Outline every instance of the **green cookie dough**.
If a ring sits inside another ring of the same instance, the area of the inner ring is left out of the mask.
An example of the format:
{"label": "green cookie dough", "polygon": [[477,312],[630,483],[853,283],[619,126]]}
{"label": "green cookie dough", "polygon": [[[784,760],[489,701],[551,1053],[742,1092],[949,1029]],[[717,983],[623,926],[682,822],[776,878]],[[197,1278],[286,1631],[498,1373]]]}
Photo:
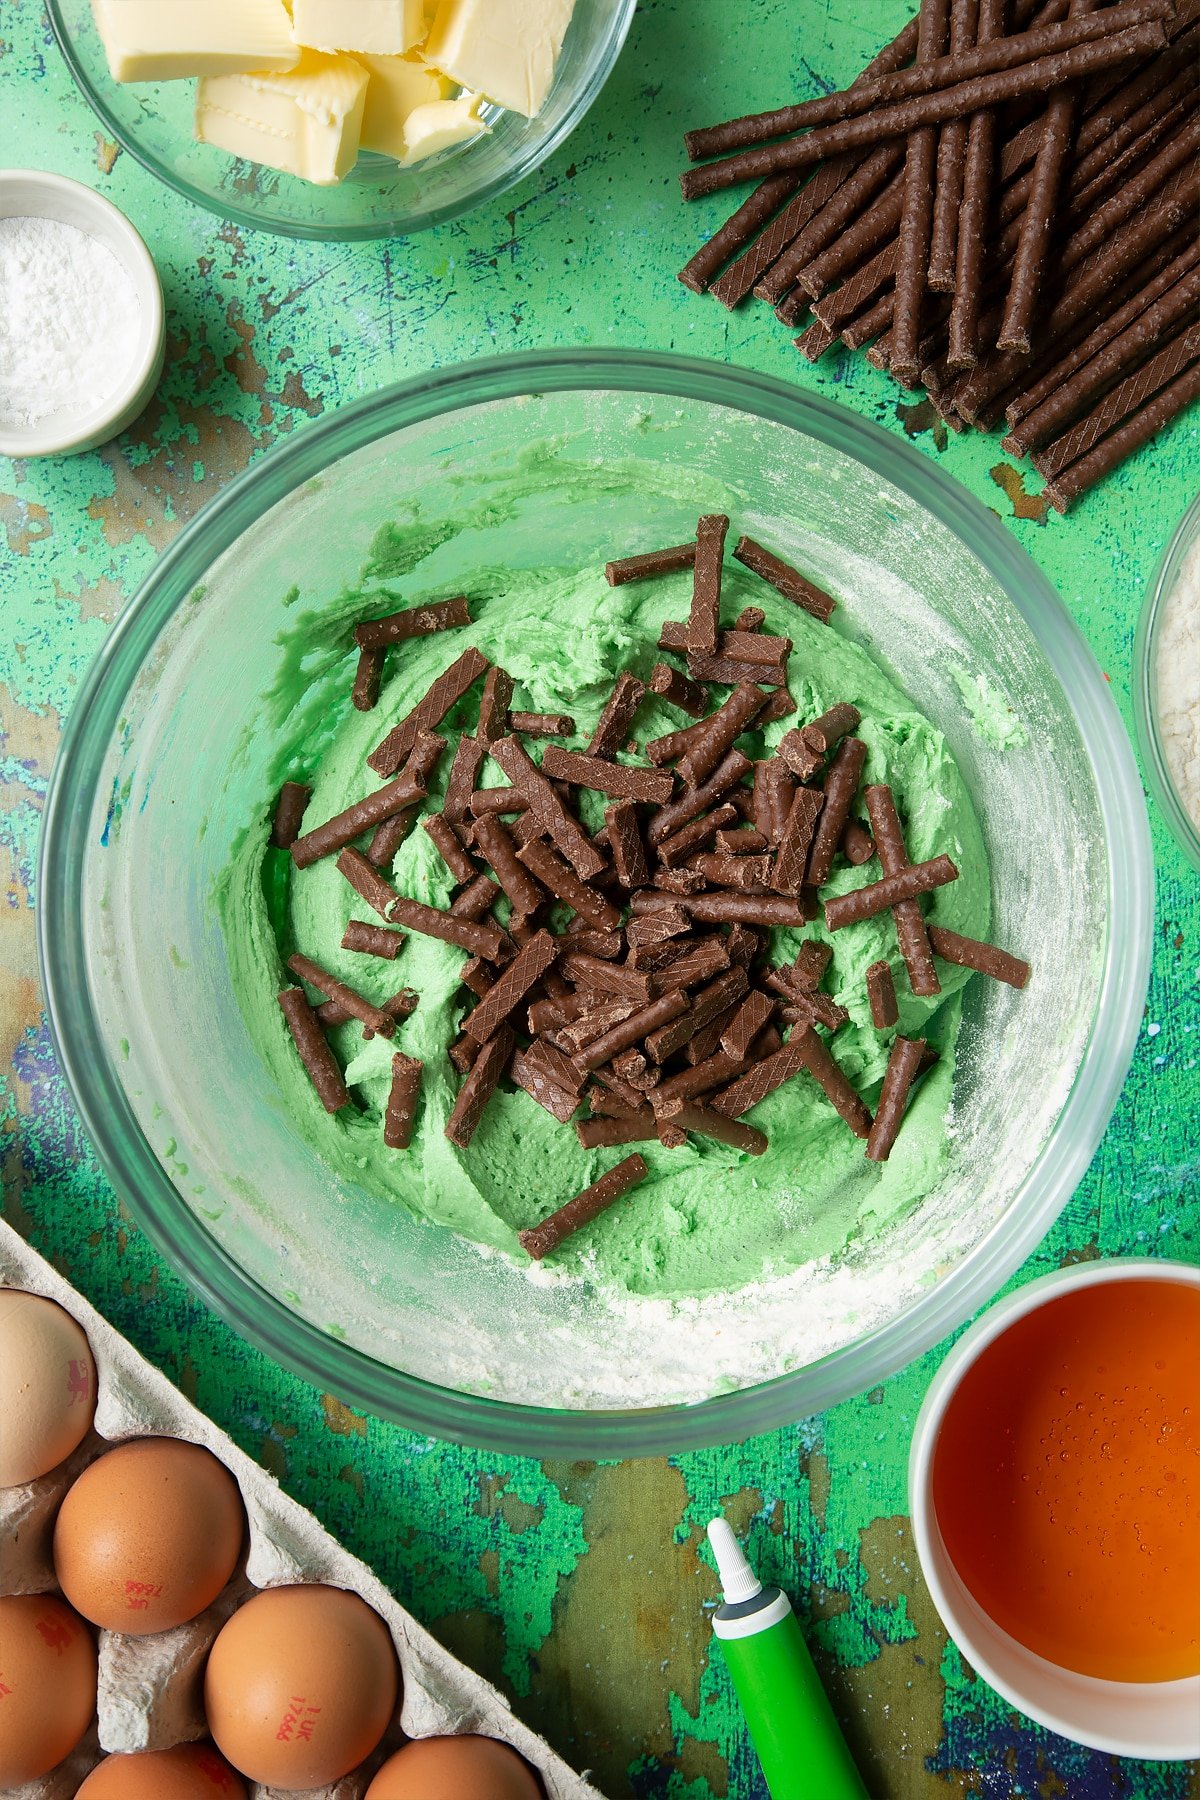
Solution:
{"label": "green cookie dough", "polygon": [[[235,988],[249,1031],[292,1117],[334,1174],[461,1236],[527,1262],[516,1239],[629,1152],[623,1148],[591,1152],[522,1091],[496,1093],[465,1153],[443,1136],[459,1080],[446,1057],[470,999],[458,982],[464,952],[411,933],[394,963],[339,948],[348,918],[375,919],[329,859],[296,872],[287,853],[268,848],[273,791],[241,837],[215,897]],[[942,995],[920,1000],[911,994],[889,913],[835,934],[826,987],[851,1014],[830,1048],[869,1106],[876,1100],[889,1044],[870,1024],[864,971],[885,956],[895,972],[902,1033],[926,1035],[941,1059],[920,1086],[889,1162],[876,1166],[807,1075],[790,1080],[749,1115],[771,1141],[758,1159],[694,1137],[680,1151],[639,1143],[650,1177],[554,1255],[557,1272],[634,1294],[676,1298],[730,1290],[787,1273],[919,1203],[943,1171],[962,988],[971,972],[941,964]],[[347,594],[318,615],[295,616],[282,643],[282,668],[259,721],[280,744],[272,776],[311,781],[310,827],[374,787],[365,756],[470,643],[515,677],[518,708],[573,713],[584,746],[618,672],[650,674],[662,621],[687,616],[690,574],[610,589],[600,568],[480,569],[471,584],[472,626],[405,643],[392,652],[379,705],[366,715],[351,709],[350,621],[445,595],[446,589],[420,589],[410,573],[440,539],[426,527],[393,525],[376,539],[375,577],[407,577],[402,591]],[[864,780],[892,784],[914,862],[947,852],[961,878],[935,895],[930,916],[960,934],[988,936],[990,875],[977,817],[943,737],[858,645],[810,618],[742,568],[726,566],[722,616],[728,622],[748,603],[765,610],[765,630],[793,638],[790,684],[798,715],[742,740],[753,756],[838,700],[856,704],[869,753]],[[404,985],[418,990],[421,1004],[390,1041],[363,1038],[357,1023],[335,1029],[330,1040],[360,1107],[326,1116],[298,1059],[276,1001],[287,956],[298,948],[378,1002]],[[424,1061],[423,1100],[410,1150],[386,1149],[381,1130],[394,1047]],[[399,851],[390,877],[401,892],[434,905],[448,905],[452,881],[425,831],[416,828]],[[480,694],[474,689],[440,728],[448,743],[433,789],[440,796],[460,730],[474,728]],[[640,743],[687,721],[656,701],[641,708],[634,730]],[[771,960],[793,956],[803,936],[823,936],[822,925],[773,934]],[[827,893],[856,888],[879,873],[839,863]],[[585,795],[580,809],[591,829],[600,824],[600,797]],[[504,783],[499,769],[486,764],[483,782]]]}

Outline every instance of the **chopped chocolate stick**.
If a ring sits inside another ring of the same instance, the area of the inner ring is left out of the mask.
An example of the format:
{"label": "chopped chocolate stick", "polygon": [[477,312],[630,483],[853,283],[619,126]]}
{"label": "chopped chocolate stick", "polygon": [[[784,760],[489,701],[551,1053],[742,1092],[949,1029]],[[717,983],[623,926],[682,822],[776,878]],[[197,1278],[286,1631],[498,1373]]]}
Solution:
{"label": "chopped chocolate stick", "polygon": [[[999,348],[1029,353],[1031,330],[1058,204],[1061,185],[1072,144],[1079,89],[1070,85],[1051,95],[1047,104],[1041,140],[1034,166],[1013,260],[1007,300],[997,341]],[[1073,20],[1091,11],[1095,0],[1072,0],[1071,15]]]}
{"label": "chopped chocolate stick", "polygon": [[360,649],[352,691],[352,703],[356,709],[364,712],[372,710],[378,701],[384,664],[384,652],[380,649]]}
{"label": "chopped chocolate stick", "polygon": [[765,613],[761,608],[754,606],[748,606],[737,616],[734,629],[738,632],[760,632],[766,617]]}
{"label": "chopped chocolate stick", "polygon": [[612,1058],[613,1070],[635,1090],[646,1093],[657,1084],[660,1077],[659,1070],[649,1068],[646,1056],[640,1051],[630,1047]]}
{"label": "chopped chocolate stick", "polygon": [[487,873],[479,873],[474,880],[461,890],[451,903],[450,912],[453,917],[468,920],[481,920],[499,898],[499,889]]}
{"label": "chopped chocolate stick", "polygon": [[793,986],[801,991],[814,990],[818,987],[832,959],[832,947],[827,943],[811,940],[802,944],[790,968],[789,973]]}
{"label": "chopped chocolate stick", "polygon": [[467,1035],[481,1043],[489,1039],[558,957],[562,948],[562,941],[543,930],[537,932],[504,970],[487,994],[464,1021],[464,1029]]}
{"label": "chopped chocolate stick", "polygon": [[[893,909],[898,945],[907,968],[913,995],[928,997],[940,992],[940,984],[934,966],[930,943],[919,902],[915,899],[902,902]],[[885,784],[872,784],[865,789],[865,800],[884,877],[896,876],[910,866],[899,818],[891,788]]]}
{"label": "chopped chocolate stick", "polygon": [[[474,809],[475,785],[487,754],[487,747],[481,736],[472,736],[465,733],[459,739],[451,765],[443,806],[444,817],[452,824],[461,824]],[[502,794],[507,790],[497,790]]]}
{"label": "chopped chocolate stick", "polygon": [[392,922],[402,924],[421,934],[456,945],[491,962],[504,961],[511,952],[511,943],[498,926],[447,912],[402,896],[396,896],[388,916]]}
{"label": "chopped chocolate stick", "polygon": [[803,177],[783,176],[769,179],[759,185],[678,273],[678,279],[694,293],[703,293],[727,259],[741,249],[789,196],[793,195]]}
{"label": "chopped chocolate stick", "polygon": [[394,1033],[396,1021],[385,1009],[377,1006],[306,956],[297,953],[288,958],[288,969],[313,987],[327,999],[336,1001],[349,1016],[357,1019],[373,1033],[389,1037]]}
{"label": "chopped chocolate stick", "polygon": [[511,785],[501,787],[473,790],[470,797],[469,810],[473,817],[478,818],[485,816],[516,816],[526,813],[529,809],[528,799]]}
{"label": "chopped chocolate stick", "polygon": [[524,863],[519,860],[508,832],[497,817],[485,816],[474,821],[473,840],[480,854],[490,866],[517,914],[528,915],[536,911],[545,897],[542,888],[531,877]]}
{"label": "chopped chocolate stick", "polygon": [[336,866],[354,889],[387,922],[391,922],[391,907],[399,897],[396,892],[361,853],[352,848],[345,848],[338,857]]}
{"label": "chopped chocolate stick", "polygon": [[[730,959],[724,939],[718,935],[701,940],[687,948],[682,955],[672,960],[661,969],[652,973],[649,978],[651,990],[654,995],[696,985],[730,968]],[[745,974],[740,968],[738,974]]]}
{"label": "chopped chocolate stick", "polygon": [[620,1051],[641,1042],[649,1033],[674,1020],[688,1010],[689,1002],[684,991],[675,991],[662,996],[613,1027],[581,1051],[579,1057],[580,1067],[589,1070],[598,1069]]}
{"label": "chopped chocolate stick", "polygon": [[1077,417],[1094,398],[1133,367],[1161,340],[1163,334],[1181,318],[1193,313],[1200,298],[1200,262],[1194,259],[1191,267],[1143,311],[1132,318],[1123,330],[1108,338],[1091,360],[1085,362],[1042,401],[1020,417],[1015,429],[1003,440],[1002,449],[1021,457],[1051,439],[1056,429]]}
{"label": "chopped chocolate stick", "polygon": [[646,684],[628,671],[623,671],[619,676],[612,693],[602,712],[593,736],[587,747],[587,755],[593,758],[612,757],[627,741],[634,717],[646,694]]}
{"label": "chopped chocolate stick", "polygon": [[666,905],[659,910],[641,917],[632,918],[626,928],[626,938],[632,950],[657,944],[690,933],[690,924],[686,914],[679,905]]}
{"label": "chopped chocolate stick", "polygon": [[[682,895],[679,902],[695,922],[711,924],[738,922],[772,928],[795,928],[807,923],[812,915],[801,901],[782,896],[758,896],[726,891]],[[634,911],[652,910],[661,902],[654,889],[646,889],[633,897]],[[667,894],[664,899],[675,898]]]}
{"label": "chopped chocolate stick", "polygon": [[769,845],[777,846],[783,835],[795,793],[796,786],[780,754],[755,763],[752,799],[752,818],[759,831],[766,839]]}
{"label": "chopped chocolate stick", "polygon": [[360,649],[379,650],[399,642],[471,623],[468,600],[463,596],[410,608],[377,619],[360,622],[355,628],[354,637]]}
{"label": "chopped chocolate stick", "polygon": [[294,840],[289,849],[297,868],[304,868],[342,849],[356,837],[420,802],[425,796],[425,789],[404,772],[368,796]]}
{"label": "chopped chocolate stick", "polygon": [[424,1065],[418,1060],[397,1051],[392,1057],[392,1078],[385,1114],[383,1132],[384,1144],[390,1148],[407,1149],[411,1142]]}
{"label": "chopped chocolate stick", "polygon": [[676,778],[668,771],[632,767],[599,757],[568,751],[554,744],[546,746],[541,768],[545,775],[620,799],[624,798],[645,804],[663,805],[671,798]]}
{"label": "chopped chocolate stick", "polygon": [[538,882],[592,925],[606,931],[616,931],[620,924],[620,911],[591,887],[580,881],[569,866],[548,844],[533,838],[518,853],[520,865],[534,875]]}
{"label": "chopped chocolate stick", "polygon": [[469,959],[460,969],[460,982],[480,999],[484,998],[494,984],[495,977],[478,956]]}
{"label": "chopped chocolate stick", "polygon": [[990,944],[971,939],[932,924],[927,927],[933,952],[945,961],[975,970],[1019,989],[1026,985],[1031,971],[1028,963]]}
{"label": "chopped chocolate stick", "polygon": [[760,1059],[729,1086],[720,1091],[710,1103],[713,1110],[727,1117],[736,1118],[747,1112],[807,1066],[806,1056],[794,1040],[771,1054]]}
{"label": "chopped chocolate stick", "polygon": [[562,1027],[552,1039],[553,1043],[569,1056],[574,1057],[628,1019],[637,1011],[637,1002],[628,1000],[610,1000],[603,1002],[593,992],[589,997],[589,1004],[578,1019]]}
{"label": "chopped chocolate stick", "polygon": [[804,1065],[839,1114],[858,1138],[868,1138],[872,1123],[871,1114],[823,1042],[811,1027],[795,1030],[788,1046],[795,1049],[803,1059]]}
{"label": "chopped chocolate stick", "polygon": [[734,558],[772,585],[782,594],[823,623],[827,623],[837,602],[786,562],[744,534],[739,539],[733,551]]}
{"label": "chopped chocolate stick", "polygon": [[490,749],[491,754],[515,786],[525,794],[530,803],[529,815],[548,836],[584,881],[591,879],[603,870],[606,861],[590,842],[577,821],[566,809],[550,781],[532,761],[514,736],[497,739]]}
{"label": "chopped chocolate stick", "polygon": [[[763,665],[772,668],[785,664],[793,646],[792,639],[736,628],[718,632],[716,655],[717,659]],[[660,632],[659,647],[683,653],[688,651],[686,622],[665,621]]]}
{"label": "chopped chocolate stick", "polygon": [[825,803],[825,796],[818,791],[801,786],[796,789],[779,842],[773,885],[784,893],[798,896],[805,883],[806,870],[819,815]]}
{"label": "chopped chocolate stick", "polygon": [[809,361],[815,363],[837,340],[837,333],[816,318],[794,342]]}
{"label": "chopped chocolate stick", "polygon": [[[537,1042],[526,1051],[516,1051],[509,1069],[514,1083],[528,1093],[532,1099],[563,1124],[569,1123],[580,1105],[578,1094],[562,1087],[555,1081],[544,1060],[547,1055],[558,1056],[551,1046]],[[559,1058],[565,1063],[567,1058]]]}
{"label": "chopped chocolate stick", "polygon": [[885,958],[870,964],[866,972],[866,987],[873,1025],[878,1030],[886,1030],[895,1025],[898,1019],[898,1006],[894,980],[890,966]]}
{"label": "chopped chocolate stick", "polygon": [[875,843],[868,831],[856,820],[850,819],[843,832],[840,848],[843,855],[852,865],[859,866],[870,860],[875,855]]}
{"label": "chopped chocolate stick", "polygon": [[477,731],[477,737],[487,743],[515,728],[510,726],[509,711],[514,689],[513,678],[499,666],[492,665],[487,671],[481,698]]}
{"label": "chopped chocolate stick", "polygon": [[681,545],[640,554],[605,564],[605,574],[609,585],[616,586],[682,570],[693,566],[696,560],[697,545],[694,540]]}
{"label": "chopped chocolate stick", "polygon": [[771,1019],[776,1009],[776,1003],[768,996],[757,989],[752,989],[740,1004],[732,1019],[723,1029],[719,1040],[724,1051],[732,1058],[740,1060],[747,1056],[755,1039]]}
{"label": "chopped chocolate stick", "polygon": [[759,893],[768,891],[772,885],[772,858],[767,854],[752,856],[736,856],[717,852],[710,854],[697,856],[688,863],[712,885]]}
{"label": "chopped chocolate stick", "polygon": [[708,720],[702,719],[694,724],[647,742],[644,747],[645,753],[652,763],[659,765],[676,760],[685,753],[696,740]]}
{"label": "chopped chocolate stick", "polygon": [[708,692],[702,684],[663,663],[658,663],[654,665],[648,686],[651,691],[672,705],[698,718],[707,714],[710,703]]}
{"label": "chopped chocolate stick", "polygon": [[302,989],[295,987],[282,990],[277,997],[297,1051],[325,1110],[331,1115],[350,1103],[350,1096],[334,1057]]}
{"label": "chopped chocolate stick", "polygon": [[625,949],[624,934],[616,930],[605,930],[587,925],[577,916],[569,926],[566,935],[572,948],[602,960],[618,960]]}
{"label": "chopped chocolate stick", "polygon": [[554,737],[568,737],[575,734],[576,727],[574,717],[562,714],[523,712],[509,712],[508,721],[509,729],[514,732],[521,732],[527,735]]}
{"label": "chopped chocolate stick", "polygon": [[653,1091],[655,1109],[661,1111],[727,1084],[745,1070],[745,1058],[719,1052],[663,1080]]}
{"label": "chopped chocolate stick", "polygon": [[958,880],[958,870],[949,857],[942,855],[921,863],[908,865],[906,869],[846,894],[825,901],[826,930],[835,931],[889,909],[899,902]]}
{"label": "chopped chocolate stick", "polygon": [[602,1117],[576,1120],[574,1128],[581,1146],[586,1149],[607,1148],[640,1141],[653,1141],[658,1139],[658,1125],[652,1112],[647,1105],[638,1117],[627,1119]]}
{"label": "chopped chocolate stick", "polygon": [[1172,7],[1161,0],[1138,0],[1106,9],[1108,22],[1094,19],[1042,25],[1008,36],[998,43],[984,43],[946,53],[944,46],[924,56],[918,31],[915,66],[853,83],[850,87],[795,104],[685,133],[685,147],[692,162],[723,155],[797,132],[837,123],[908,98],[931,94],[967,80],[996,73],[1074,47],[1107,34],[1168,17]]}
{"label": "chopped chocolate stick", "polygon": [[[769,688],[783,688],[786,682],[786,663],[769,663],[729,657],[718,654],[710,656],[696,653],[688,653],[688,669],[698,680],[733,687],[745,682],[756,683]],[[785,710],[794,710],[794,705]]]}
{"label": "chopped chocolate stick", "polygon": [[683,896],[699,894],[707,885],[706,878],[696,870],[686,866],[669,869],[660,869],[656,878],[661,886],[669,892]]}
{"label": "chopped chocolate stick", "polygon": [[657,848],[686,824],[722,801],[729,790],[750,772],[753,764],[736,749],[731,749],[707,778],[696,786],[690,787],[676,799],[661,807],[650,822],[647,832],[649,843]]}
{"label": "chopped chocolate stick", "polygon": [[[967,133],[967,121],[959,119],[944,123],[939,133],[934,180],[934,202],[927,279],[931,291],[953,292],[959,208]],[[974,43],[977,0],[951,0],[949,31],[949,54],[952,58],[961,56]]]}
{"label": "chopped chocolate stick", "polygon": [[[781,302],[795,282],[800,284],[801,293],[814,298],[833,277],[861,259],[864,245],[876,239],[880,224],[877,208],[879,191],[892,182],[903,159],[903,151],[890,143],[868,154],[852,175],[754,286],[756,295],[774,305]],[[847,240],[849,247],[842,260],[836,253],[833,265],[825,262],[830,251]],[[892,216],[890,229],[894,230],[898,212]]]}
{"label": "chopped chocolate stick", "polygon": [[861,715],[857,707],[845,702],[836,704],[817,719],[802,728],[801,735],[804,743],[814,754],[823,757],[861,722]]}
{"label": "chopped chocolate stick", "polygon": [[443,861],[460,884],[471,883],[479,872],[478,866],[463,846],[453,827],[442,814],[431,814],[422,820],[423,828],[434,844]]}
{"label": "chopped chocolate stick", "polygon": [[756,1128],[717,1113],[708,1107],[686,1103],[672,1117],[671,1123],[688,1132],[707,1137],[748,1154],[757,1156],[763,1154],[769,1145],[766,1135]]}
{"label": "chopped chocolate stick", "polygon": [[509,1061],[514,1045],[513,1033],[503,1024],[494,1037],[480,1048],[460,1090],[445,1127],[445,1136],[459,1148],[466,1149],[472,1140],[485,1108]]}
{"label": "chopped chocolate stick", "polygon": [[797,704],[784,683],[780,683],[771,695],[759,716],[758,727],[762,728],[794,713],[797,709]]}
{"label": "chopped chocolate stick", "polygon": [[785,1023],[804,1026],[821,1025],[834,1033],[849,1020],[848,1010],[840,1006],[827,994],[817,992],[805,996],[784,1007],[781,1016]]}
{"label": "chopped chocolate stick", "polygon": [[645,974],[624,964],[613,965],[571,949],[568,940],[562,964],[562,974],[576,986],[586,986],[604,995],[607,1000],[616,997],[627,998],[639,1004],[645,1004],[653,997],[649,979]]}
{"label": "chopped chocolate stick", "polygon": [[726,856],[758,855],[770,848],[770,841],[764,833],[750,827],[740,826],[735,830],[719,829],[715,835],[716,850]]}
{"label": "chopped chocolate stick", "polygon": [[[393,1019],[401,1021],[411,1015],[419,1003],[419,997],[412,989],[401,989],[383,1003],[383,1010]],[[347,1023],[355,1016],[335,1000],[328,1000],[315,1009],[316,1017],[323,1028],[331,1028]],[[364,1039],[373,1038],[375,1033],[365,1026],[362,1033]]]}
{"label": "chopped chocolate stick", "polygon": [[447,1055],[453,1067],[464,1076],[468,1073],[478,1059],[480,1048],[478,1044],[461,1033],[458,1038],[448,1046]]}
{"label": "chopped chocolate stick", "polygon": [[1033,456],[1034,467],[1046,478],[1055,478],[1066,468],[1091,452],[1110,431],[1130,415],[1138,412],[1159,390],[1168,386],[1200,355],[1200,325],[1190,322],[1181,329],[1177,327],[1162,349],[1126,377],[1097,403],[1077,424]]}
{"label": "chopped chocolate stick", "polygon": [[[979,317],[995,163],[996,114],[985,105],[973,112],[968,122],[959,213],[957,251],[949,329],[948,364],[953,369],[970,368],[979,352]],[[1004,41],[1004,0],[979,0],[976,31],[978,46]]]}
{"label": "chopped chocolate stick", "polygon": [[829,767],[824,786],[824,801],[813,838],[807,872],[807,884],[816,890],[828,881],[835,855],[856,794],[867,754],[866,744],[860,739],[852,736],[843,739]]}
{"label": "chopped chocolate stick", "polygon": [[[843,151],[869,148],[917,129],[1016,100],[1040,95],[1064,83],[1147,56],[1164,47],[1166,38],[1162,25],[1155,20],[1033,60],[963,81],[934,92],[914,96],[811,131],[806,135],[743,151],[699,168],[685,170],[679,179],[685,200],[694,200],[744,181],[804,168]],[[1008,44],[1019,44],[1019,38],[1009,38]]]}
{"label": "chopped chocolate stick", "polygon": [[289,849],[299,835],[304,813],[311,795],[311,788],[303,784],[290,781],[282,784],[277,801],[270,841],[273,847]]}
{"label": "chopped chocolate stick", "polygon": [[341,944],[342,949],[371,955],[388,960],[395,960],[404,940],[402,934],[393,928],[382,927],[352,919],[346,925]]}
{"label": "chopped chocolate stick", "polygon": [[645,1118],[647,1109],[644,1102],[635,1107],[627,1104],[603,1088],[591,1088],[587,1096],[591,1115],[628,1121]]}
{"label": "chopped chocolate stick", "polygon": [[[731,749],[736,738],[747,729],[765,705],[768,694],[751,683],[742,683],[737,686],[728,700],[709,718],[679,763],[677,772],[690,788],[697,788],[714,770]],[[671,797],[669,790],[664,799]]]}
{"label": "chopped chocolate stick", "polygon": [[509,920],[508,931],[514,945],[519,949],[524,949],[541,928],[542,921],[540,915],[543,908],[539,907],[534,915],[519,915],[514,912]]}
{"label": "chopped chocolate stick", "polygon": [[704,515],[698,520],[692,601],[687,628],[686,646],[689,652],[711,656],[716,651],[720,606],[723,549],[729,521],[726,515]]}
{"label": "chopped chocolate stick", "polygon": [[819,749],[814,749],[798,728],[793,728],[783,735],[778,746],[778,755],[797,778],[804,782],[810,781],[820,770],[824,762],[825,752]]}
{"label": "chopped chocolate stick", "polygon": [[874,1120],[867,1141],[866,1155],[869,1160],[879,1162],[886,1161],[895,1142],[903,1119],[911,1088],[927,1047],[925,1040],[897,1037],[892,1045]]}
{"label": "chopped chocolate stick", "polygon": [[605,809],[605,818],[608,832],[609,846],[616,874],[622,886],[631,890],[646,884],[648,877],[647,863],[635,807],[631,801],[623,800]]}
{"label": "chopped chocolate stick", "polygon": [[489,666],[487,659],[473,647],[467,650],[435,680],[424,697],[412,711],[391,730],[367,759],[368,766],[383,777],[393,775],[412,748],[419,733],[430,730],[441,722],[455,705]]}
{"label": "chopped chocolate stick", "polygon": [[736,967],[727,970],[697,994],[689,1010],[679,1018],[651,1033],[646,1040],[647,1051],[656,1064],[666,1063],[702,1028],[719,1018],[724,1020],[732,1005],[740,1001],[748,987],[746,971]]}

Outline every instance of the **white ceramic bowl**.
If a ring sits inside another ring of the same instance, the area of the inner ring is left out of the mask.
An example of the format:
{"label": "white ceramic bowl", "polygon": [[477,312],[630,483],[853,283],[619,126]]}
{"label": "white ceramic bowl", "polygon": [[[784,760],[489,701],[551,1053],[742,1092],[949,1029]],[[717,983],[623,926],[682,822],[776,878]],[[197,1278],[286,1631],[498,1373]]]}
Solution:
{"label": "white ceramic bowl", "polygon": [[156,266],[141,236],[126,217],[106,199],[69,178],[37,170],[5,169],[0,170],[0,218],[31,217],[51,219],[76,227],[104,244],[119,260],[133,284],[140,304],[140,326],[136,349],[123,382],[103,404],[83,413],[55,413],[30,426],[0,426],[0,454],[16,458],[69,454],[85,451],[114,437],[137,417],[149,400],[162,374],[165,340],[163,293]]}
{"label": "white ceramic bowl", "polygon": [[915,1543],[926,1580],[943,1623],[969,1662],[1003,1697],[1035,1721],[1076,1742],[1117,1755],[1147,1759],[1182,1760],[1200,1756],[1200,1675],[1164,1682],[1120,1682],[1083,1675],[1058,1666],[1031,1651],[993,1621],[974,1598],[958,1574],[943,1542],[933,1503],[933,1452],[946,1411],[964,1376],[986,1349],[1021,1317],[1081,1286],[1151,1280],[1200,1286],[1200,1268],[1161,1259],[1125,1258],[1076,1264],[1041,1277],[999,1301],[968,1329],[942,1364],[927,1393],[914,1429],[909,1463],[909,1497]]}

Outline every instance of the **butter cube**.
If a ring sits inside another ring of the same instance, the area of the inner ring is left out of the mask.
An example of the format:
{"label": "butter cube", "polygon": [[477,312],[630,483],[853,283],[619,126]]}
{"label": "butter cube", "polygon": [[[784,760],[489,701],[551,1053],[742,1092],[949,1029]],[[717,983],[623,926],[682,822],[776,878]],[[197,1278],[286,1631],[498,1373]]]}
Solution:
{"label": "butter cube", "polygon": [[290,73],[221,75],[204,78],[197,87],[196,137],[232,154],[270,166],[322,185],[339,183],[353,165],[358,154],[368,81],[367,72],[348,56],[330,56],[304,49],[298,66]]}
{"label": "butter cube", "polygon": [[379,55],[401,54],[420,42],[426,31],[423,0],[293,0],[293,19],[295,38],[303,45],[326,51],[366,52]]}
{"label": "butter cube", "polygon": [[477,114],[483,98],[481,94],[466,94],[455,100],[440,100],[415,108],[405,121],[403,130],[404,148],[403,163],[410,164],[425,160],[440,151],[466,141],[488,129]]}
{"label": "butter cube", "polygon": [[285,71],[295,67],[300,57],[283,0],[163,0],[92,0],[94,17],[113,79],[125,83],[254,70]]}
{"label": "butter cube", "polygon": [[404,126],[414,109],[449,98],[454,85],[416,58],[360,54],[356,59],[368,73],[369,80],[361,136],[361,148],[399,159],[406,155]]}
{"label": "butter cube", "polygon": [[539,111],[550,88],[556,62],[573,10],[574,0],[442,0],[422,52],[425,61],[467,89],[478,91],[497,104],[531,117]]}

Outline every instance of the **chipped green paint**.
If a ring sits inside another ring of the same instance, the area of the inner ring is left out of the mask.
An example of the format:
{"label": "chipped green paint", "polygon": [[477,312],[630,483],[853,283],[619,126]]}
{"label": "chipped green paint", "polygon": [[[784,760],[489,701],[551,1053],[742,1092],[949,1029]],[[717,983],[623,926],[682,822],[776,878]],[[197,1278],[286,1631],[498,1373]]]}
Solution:
{"label": "chipped green paint", "polygon": [[[1144,584],[1200,473],[1195,412],[1064,519],[1045,511],[1029,473],[999,456],[996,441],[947,434],[926,401],[903,399],[861,359],[808,365],[766,308],[731,315],[686,293],[672,274],[722,216],[721,198],[684,207],[675,182],[683,127],[849,78],[897,26],[903,0],[745,0],[733,38],[728,0],[642,0],[627,49],[596,109],[557,158],[493,208],[409,242],[319,246],[242,232],[172,197],[102,134],[71,86],[37,0],[7,0],[0,10],[0,166],[34,163],[81,179],[116,201],[145,235],[164,275],[169,331],[167,374],[153,404],[121,442],[81,458],[0,466],[0,850],[5,907],[0,966],[0,1134],[5,1216],[65,1271],[143,1351],[386,1579],[407,1606],[511,1696],[518,1710],[617,1800],[765,1800],[722,1661],[710,1653],[705,1613],[717,1591],[700,1539],[711,1510],[725,1506],[765,1575],[790,1589],[874,1795],[919,1800],[966,1794],[1080,1800],[1178,1800],[1195,1790],[1193,1771],[1095,1756],[1022,1722],[967,1668],[945,1636],[915,1564],[905,1514],[904,1463],[912,1420],[944,1346],[870,1393],[770,1437],[672,1459],[623,1464],[539,1464],[446,1446],[365,1418],[266,1362],[210,1315],[151,1251],[100,1174],[60,1082],[38,1000],[33,935],[34,861],[41,808],[59,727],[104,632],[181,524],[271,443],[379,384],[457,359],[545,344],[624,343],[732,360],[831,395],[909,439],[995,509],[1055,583],[1101,660],[1128,725],[1132,638]],[[1200,1166],[1183,1124],[1195,1103],[1200,914],[1183,860],[1154,816],[1159,888],[1153,980],[1133,1070],[1101,1150],[1062,1219],[1017,1278],[1104,1253],[1200,1254]]]}

